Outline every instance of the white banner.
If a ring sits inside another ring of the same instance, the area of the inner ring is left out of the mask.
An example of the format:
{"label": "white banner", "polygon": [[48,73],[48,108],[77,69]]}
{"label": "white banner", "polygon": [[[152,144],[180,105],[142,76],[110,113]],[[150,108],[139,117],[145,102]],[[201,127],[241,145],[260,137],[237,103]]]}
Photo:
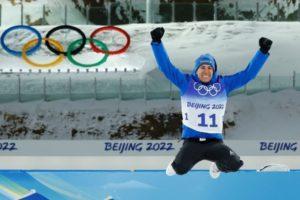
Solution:
{"label": "white banner", "polygon": [[[182,141],[174,140],[97,140],[99,141],[91,140],[79,140],[75,141],[65,140],[61,141],[55,140],[0,140],[0,155],[21,156],[97,156],[117,156],[126,155],[143,156],[147,155],[156,156],[166,156],[175,155],[179,150],[182,144]],[[294,140],[283,141],[261,140],[226,140],[225,143],[237,153],[242,156],[280,155],[287,155],[289,156],[300,155],[299,146],[300,141]]]}

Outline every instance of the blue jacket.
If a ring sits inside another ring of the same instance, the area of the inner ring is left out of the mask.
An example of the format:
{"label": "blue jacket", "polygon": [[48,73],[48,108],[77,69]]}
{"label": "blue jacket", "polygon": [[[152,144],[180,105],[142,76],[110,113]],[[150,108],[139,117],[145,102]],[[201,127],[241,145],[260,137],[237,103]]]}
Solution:
{"label": "blue jacket", "polygon": [[[232,75],[226,76],[222,76],[218,75],[217,64],[214,58],[209,54],[205,54],[196,59],[194,68],[191,74],[186,74],[172,64],[166,52],[162,43],[151,42],[152,48],[158,67],[169,80],[179,88],[181,96],[183,95],[187,89],[190,81],[192,79],[197,82],[201,82],[198,77],[196,72],[201,63],[207,63],[211,65],[214,69],[214,73],[212,78],[209,84],[213,84],[218,80],[224,84],[227,96],[231,93],[230,92],[243,86],[247,84],[251,80],[255,78],[260,70],[263,66],[270,54],[264,54],[260,51],[257,51],[255,55],[252,59],[248,65],[245,70]],[[201,133],[183,125],[183,131],[182,135],[184,138],[187,134],[190,137],[199,137],[199,135],[206,137],[214,137],[214,134],[209,134]],[[221,139],[223,138],[217,135],[217,139]]]}

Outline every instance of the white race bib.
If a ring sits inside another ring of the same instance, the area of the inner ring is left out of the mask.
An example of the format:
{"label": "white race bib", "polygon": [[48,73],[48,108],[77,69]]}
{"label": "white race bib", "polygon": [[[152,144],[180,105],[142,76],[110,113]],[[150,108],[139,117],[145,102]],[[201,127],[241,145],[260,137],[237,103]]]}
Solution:
{"label": "white race bib", "polygon": [[227,100],[226,93],[224,87],[222,87],[221,83],[215,83],[211,85],[203,85],[199,83],[192,81],[189,88],[186,92],[181,98],[181,103],[183,123],[186,126],[192,129],[200,132],[209,133],[218,133],[222,134],[223,126],[223,117],[224,117]]}

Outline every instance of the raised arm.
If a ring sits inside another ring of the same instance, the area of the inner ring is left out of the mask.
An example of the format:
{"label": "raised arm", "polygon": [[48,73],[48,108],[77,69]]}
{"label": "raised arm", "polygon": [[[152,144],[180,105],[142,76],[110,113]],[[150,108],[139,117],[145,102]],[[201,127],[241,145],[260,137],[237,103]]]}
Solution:
{"label": "raised arm", "polygon": [[245,70],[229,76],[224,76],[223,79],[226,86],[227,95],[228,94],[233,90],[237,89],[245,85],[250,81],[255,78],[261,69],[268,58],[269,57],[269,53],[268,53],[271,47],[272,43],[272,41],[266,38],[260,38],[259,42],[260,48],[250,62]]}
{"label": "raised arm", "polygon": [[185,74],[180,70],[172,64],[169,58],[161,41],[161,39],[164,33],[164,29],[162,28],[157,28],[150,32],[152,33],[151,34],[152,40],[151,44],[154,55],[159,68],[168,79],[178,87],[181,91],[185,90],[185,88],[187,85],[188,75]]}

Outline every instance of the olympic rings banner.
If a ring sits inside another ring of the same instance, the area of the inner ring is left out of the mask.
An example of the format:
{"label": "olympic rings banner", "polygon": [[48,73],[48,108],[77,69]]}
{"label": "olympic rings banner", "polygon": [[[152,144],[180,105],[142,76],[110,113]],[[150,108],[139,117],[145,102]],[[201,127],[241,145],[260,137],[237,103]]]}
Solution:
{"label": "olympic rings banner", "polygon": [[[53,28],[46,33],[44,38],[41,34],[37,29],[30,26],[23,25],[19,25],[8,28],[4,31],[0,38],[0,42],[3,49],[8,53],[15,56],[22,58],[25,62],[31,66],[35,67],[46,68],[55,66],[59,64],[66,58],[70,61],[73,65],[86,68],[99,66],[107,61],[108,57],[111,55],[122,54],[129,48],[130,44],[130,37],[128,33],[124,30],[120,28],[113,26],[106,26],[95,29],[90,35],[91,36],[87,37],[82,30],[74,26],[68,25],[61,25]],[[37,37],[25,43],[21,50],[15,50],[10,48],[6,42],[8,33],[19,31],[25,31],[29,31]],[[115,50],[109,50],[105,43],[95,38],[96,36],[101,34],[106,31],[111,31],[117,32],[123,36],[126,40],[125,44],[122,45],[119,49]],[[61,42],[56,40],[50,37],[55,33],[55,32],[63,30],[68,30],[73,31],[79,34],[81,38],[74,41],[65,49]],[[101,59],[95,63],[87,64],[82,63],[75,60],[74,56],[78,54],[82,51],[88,41],[89,44],[92,51],[98,54]],[[54,54],[58,57],[49,63],[40,63],[32,61],[30,57],[31,55],[39,50],[43,44]]]}

